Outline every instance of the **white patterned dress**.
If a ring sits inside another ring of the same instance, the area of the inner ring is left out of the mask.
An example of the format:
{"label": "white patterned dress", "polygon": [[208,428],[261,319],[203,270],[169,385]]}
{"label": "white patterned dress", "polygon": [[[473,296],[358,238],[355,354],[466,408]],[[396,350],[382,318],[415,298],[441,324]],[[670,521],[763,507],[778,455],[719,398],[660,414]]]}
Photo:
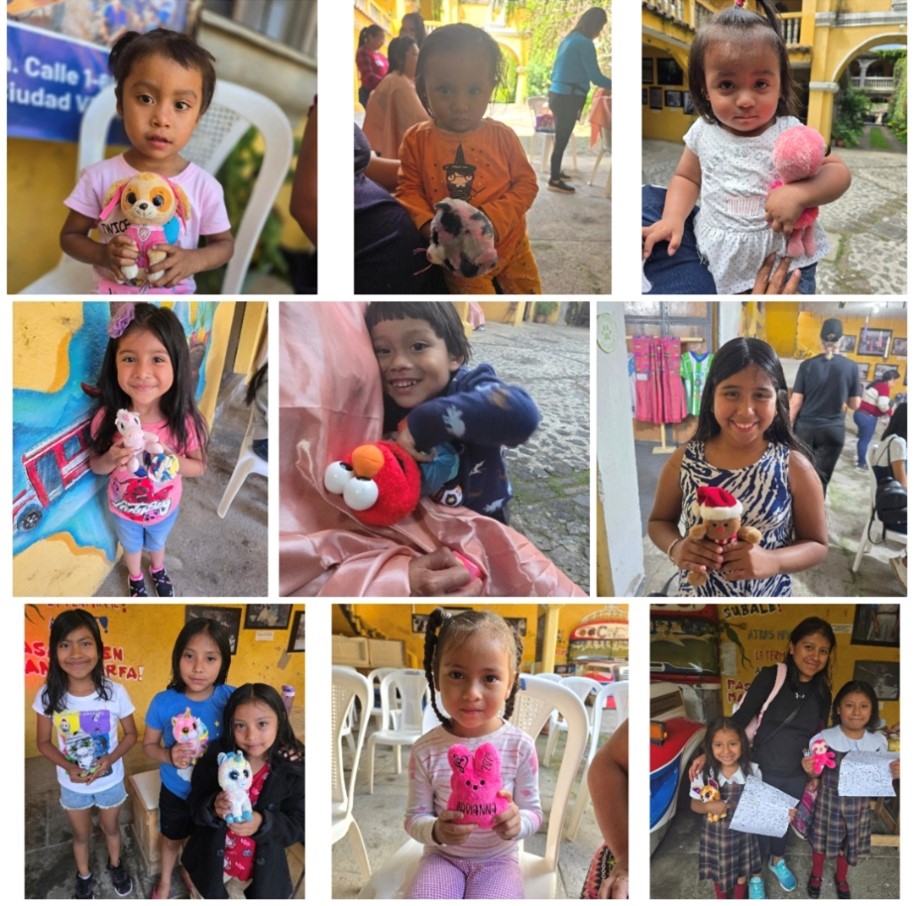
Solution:
{"label": "white patterned dress", "polygon": [[[695,219],[695,233],[699,251],[707,261],[719,294],[731,294],[749,291],[766,256],[773,251],[782,256],[786,250],[786,240],[783,234],[773,232],[765,220],[764,204],[777,175],[772,160],[774,140],[786,129],[801,124],[796,117],[778,117],[772,126],[759,136],[736,136],[720,126],[698,119],[684,136],[685,145],[699,158],[701,170],[700,210]],[[823,258],[828,253],[828,239],[820,221],[815,220],[816,251],[814,255],[794,258],[792,266],[802,268]]]}
{"label": "white patterned dress", "polygon": [[[760,459],[750,465],[734,471],[716,468],[706,461],[703,442],[691,441],[686,446],[680,467],[680,486],[682,493],[682,511],[687,530],[701,522],[701,518],[692,510],[697,498],[697,487],[705,485],[725,488],[743,504],[742,524],[757,528],[762,534],[761,546],[770,549],[783,548],[794,541],[794,525],[791,496],[788,483],[788,467],[790,451],[786,444],[770,443]],[[769,578],[731,581],[718,571],[709,571],[707,584],[698,588],[686,581],[687,571],[682,570],[679,582],[679,595],[697,597],[788,597],[792,594],[789,574],[778,574]]]}

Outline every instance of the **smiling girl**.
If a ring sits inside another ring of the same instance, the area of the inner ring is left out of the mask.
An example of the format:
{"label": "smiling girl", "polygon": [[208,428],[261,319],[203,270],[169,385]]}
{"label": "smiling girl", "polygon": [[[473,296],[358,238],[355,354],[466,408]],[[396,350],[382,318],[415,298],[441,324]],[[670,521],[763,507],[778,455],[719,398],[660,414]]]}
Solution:
{"label": "smiling girl", "polygon": [[[691,440],[672,455],[662,470],[648,527],[650,538],[680,570],[679,595],[732,597],[749,596],[791,596],[790,574],[817,564],[828,554],[823,491],[817,475],[790,426],[785,378],[777,355],[767,343],[753,338],[736,338],[725,343],[715,355],[702,395],[696,430]],[[695,540],[679,532],[680,521],[685,520],[687,530],[701,521],[697,500],[699,488],[708,486],[728,491],[742,506],[742,523],[762,532],[759,544],[736,540],[722,544],[708,539]],[[708,580],[703,586],[691,586],[686,578],[689,569],[707,575]]]}

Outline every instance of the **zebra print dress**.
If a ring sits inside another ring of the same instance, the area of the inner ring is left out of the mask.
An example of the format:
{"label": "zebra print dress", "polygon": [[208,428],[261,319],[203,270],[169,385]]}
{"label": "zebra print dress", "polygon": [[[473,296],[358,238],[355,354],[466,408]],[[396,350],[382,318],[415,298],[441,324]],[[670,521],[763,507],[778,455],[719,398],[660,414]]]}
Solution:
{"label": "zebra print dress", "polygon": [[[687,530],[702,520],[692,508],[697,499],[697,488],[704,485],[723,487],[737,498],[743,505],[742,523],[762,532],[761,546],[771,550],[790,545],[794,539],[794,523],[792,511],[792,498],[788,483],[788,466],[790,451],[787,445],[770,443],[759,461],[735,471],[719,469],[706,462],[703,442],[691,441],[686,446],[681,465],[680,480],[683,519]],[[790,597],[791,581],[789,574],[778,574],[769,578],[734,581],[726,579],[723,573],[716,571],[709,572],[707,584],[700,587],[691,586],[686,579],[687,571],[680,571],[679,595],[695,597]]]}

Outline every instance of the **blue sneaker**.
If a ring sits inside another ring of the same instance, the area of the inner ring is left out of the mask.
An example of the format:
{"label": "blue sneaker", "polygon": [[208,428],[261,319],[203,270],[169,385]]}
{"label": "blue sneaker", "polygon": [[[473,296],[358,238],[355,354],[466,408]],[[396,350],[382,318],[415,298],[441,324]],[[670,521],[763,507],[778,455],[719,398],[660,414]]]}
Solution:
{"label": "blue sneaker", "polygon": [[767,899],[763,879],[759,876],[754,876],[750,878],[748,885],[748,899]]}
{"label": "blue sneaker", "polygon": [[791,892],[796,888],[797,884],[796,878],[787,865],[783,857],[779,862],[775,863],[769,860],[768,866],[769,870],[775,874],[782,889],[787,892]]}

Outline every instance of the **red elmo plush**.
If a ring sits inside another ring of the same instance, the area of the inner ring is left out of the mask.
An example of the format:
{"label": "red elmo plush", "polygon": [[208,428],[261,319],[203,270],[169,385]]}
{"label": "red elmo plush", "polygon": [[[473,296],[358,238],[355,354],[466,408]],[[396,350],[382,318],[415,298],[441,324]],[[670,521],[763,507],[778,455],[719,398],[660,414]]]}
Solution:
{"label": "red elmo plush", "polygon": [[417,505],[420,497],[421,477],[419,467],[400,445],[391,441],[379,441],[358,446],[346,457],[329,465],[325,471],[324,482],[326,489],[333,494],[340,494],[357,519],[368,526],[389,526],[411,513]]}

